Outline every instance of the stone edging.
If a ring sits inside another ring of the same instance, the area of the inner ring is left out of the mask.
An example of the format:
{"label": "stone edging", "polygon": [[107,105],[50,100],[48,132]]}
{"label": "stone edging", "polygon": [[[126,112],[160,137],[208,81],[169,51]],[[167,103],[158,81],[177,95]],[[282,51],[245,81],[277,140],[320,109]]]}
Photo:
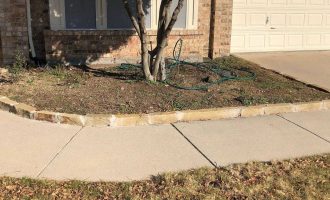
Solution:
{"label": "stone edging", "polygon": [[5,110],[26,118],[42,121],[46,121],[54,123],[75,125],[82,126],[102,126],[119,127],[143,125],[149,125],[166,124],[178,122],[199,121],[227,119],[241,117],[248,117],[297,112],[311,111],[330,110],[330,100],[316,101],[313,102],[299,103],[271,104],[245,107],[233,107],[209,109],[193,110],[145,114],[122,114],[124,115],[99,114],[79,115],[73,114],[59,113],[47,111],[37,111],[37,109],[31,106],[13,101],[4,96],[0,96],[0,109]]}

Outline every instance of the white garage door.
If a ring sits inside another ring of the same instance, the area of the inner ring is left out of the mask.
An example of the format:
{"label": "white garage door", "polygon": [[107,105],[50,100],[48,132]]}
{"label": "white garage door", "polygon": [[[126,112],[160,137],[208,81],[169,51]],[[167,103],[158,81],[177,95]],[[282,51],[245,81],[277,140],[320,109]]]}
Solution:
{"label": "white garage door", "polygon": [[330,0],[234,0],[233,17],[233,24],[231,48],[231,52],[253,52],[276,51],[314,50],[330,50]]}

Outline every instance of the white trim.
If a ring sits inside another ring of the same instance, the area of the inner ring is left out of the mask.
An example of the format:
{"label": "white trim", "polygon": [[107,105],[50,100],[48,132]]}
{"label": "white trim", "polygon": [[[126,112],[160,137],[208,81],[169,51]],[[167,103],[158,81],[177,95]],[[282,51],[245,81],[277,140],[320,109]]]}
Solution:
{"label": "white trim", "polygon": [[31,18],[31,7],[30,0],[26,0],[27,12],[27,16],[28,32],[29,44],[31,52],[31,55],[34,59],[36,56],[35,49],[32,36]]}
{"label": "white trim", "polygon": [[151,15],[151,25],[150,29],[153,30],[157,30],[158,22],[158,11],[160,7],[160,0],[152,0],[151,3],[150,13]]}
{"label": "white trim", "polygon": [[187,0],[188,2],[187,9],[187,29],[197,29],[198,27],[198,16],[199,4],[199,0]]}
{"label": "white trim", "polygon": [[107,29],[107,0],[96,0],[96,27],[98,30],[101,29]]}
{"label": "white trim", "polygon": [[49,5],[50,21],[50,25],[52,30],[58,30],[65,29],[65,7],[64,0],[49,0]]}

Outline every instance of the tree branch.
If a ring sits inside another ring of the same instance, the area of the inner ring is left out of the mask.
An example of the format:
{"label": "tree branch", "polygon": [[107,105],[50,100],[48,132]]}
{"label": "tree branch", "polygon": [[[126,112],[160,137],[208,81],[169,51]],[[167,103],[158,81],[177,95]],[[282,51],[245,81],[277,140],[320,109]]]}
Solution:
{"label": "tree branch", "polygon": [[[157,38],[157,53],[156,58],[154,64],[154,68],[152,73],[154,77],[156,77],[158,73],[159,69],[160,62],[161,62],[164,50],[165,46],[166,48],[168,38],[177,20],[179,14],[183,6],[183,4],[184,0],[179,0],[178,3],[178,4],[173,12],[171,19],[164,32],[163,27],[158,27],[162,29],[163,30],[158,30],[159,34],[161,31],[161,37],[160,35],[158,40]],[[172,0],[168,0],[168,3],[171,4]],[[165,20],[165,23],[167,23],[167,20]],[[169,12],[169,10],[166,11]]]}
{"label": "tree branch", "polygon": [[158,29],[157,34],[157,40],[159,44],[160,42],[162,37],[165,32],[167,24],[169,11],[170,9],[171,3],[172,5],[172,0],[163,0],[161,3],[159,11]]}
{"label": "tree branch", "polygon": [[183,7],[183,2],[186,0],[179,0],[178,3],[178,4],[173,12],[171,19],[169,23],[166,28],[164,36],[167,37],[168,37],[174,26],[177,20],[179,14]]}
{"label": "tree branch", "polygon": [[124,6],[134,27],[136,29],[137,33],[139,36],[140,37],[141,37],[141,33],[138,22],[136,18],[132,13],[130,6],[128,2],[128,0],[122,0],[124,4]]}

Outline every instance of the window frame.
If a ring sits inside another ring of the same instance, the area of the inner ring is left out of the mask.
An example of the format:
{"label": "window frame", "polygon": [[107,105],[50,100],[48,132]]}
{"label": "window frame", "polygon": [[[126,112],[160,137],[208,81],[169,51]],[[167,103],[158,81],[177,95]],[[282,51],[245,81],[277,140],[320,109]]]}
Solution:
{"label": "window frame", "polygon": [[[65,0],[49,0],[49,4],[50,26],[51,30],[134,30],[131,28],[115,29],[111,29],[107,27],[107,0],[96,0],[96,29],[72,29],[66,28],[65,11]],[[174,30],[192,30],[197,29],[198,25],[198,20],[199,0],[187,0],[187,5],[186,28],[174,28]],[[158,24],[158,13],[161,1],[162,0],[151,0],[151,6],[150,10],[151,18],[151,27],[147,30],[157,30]]]}

